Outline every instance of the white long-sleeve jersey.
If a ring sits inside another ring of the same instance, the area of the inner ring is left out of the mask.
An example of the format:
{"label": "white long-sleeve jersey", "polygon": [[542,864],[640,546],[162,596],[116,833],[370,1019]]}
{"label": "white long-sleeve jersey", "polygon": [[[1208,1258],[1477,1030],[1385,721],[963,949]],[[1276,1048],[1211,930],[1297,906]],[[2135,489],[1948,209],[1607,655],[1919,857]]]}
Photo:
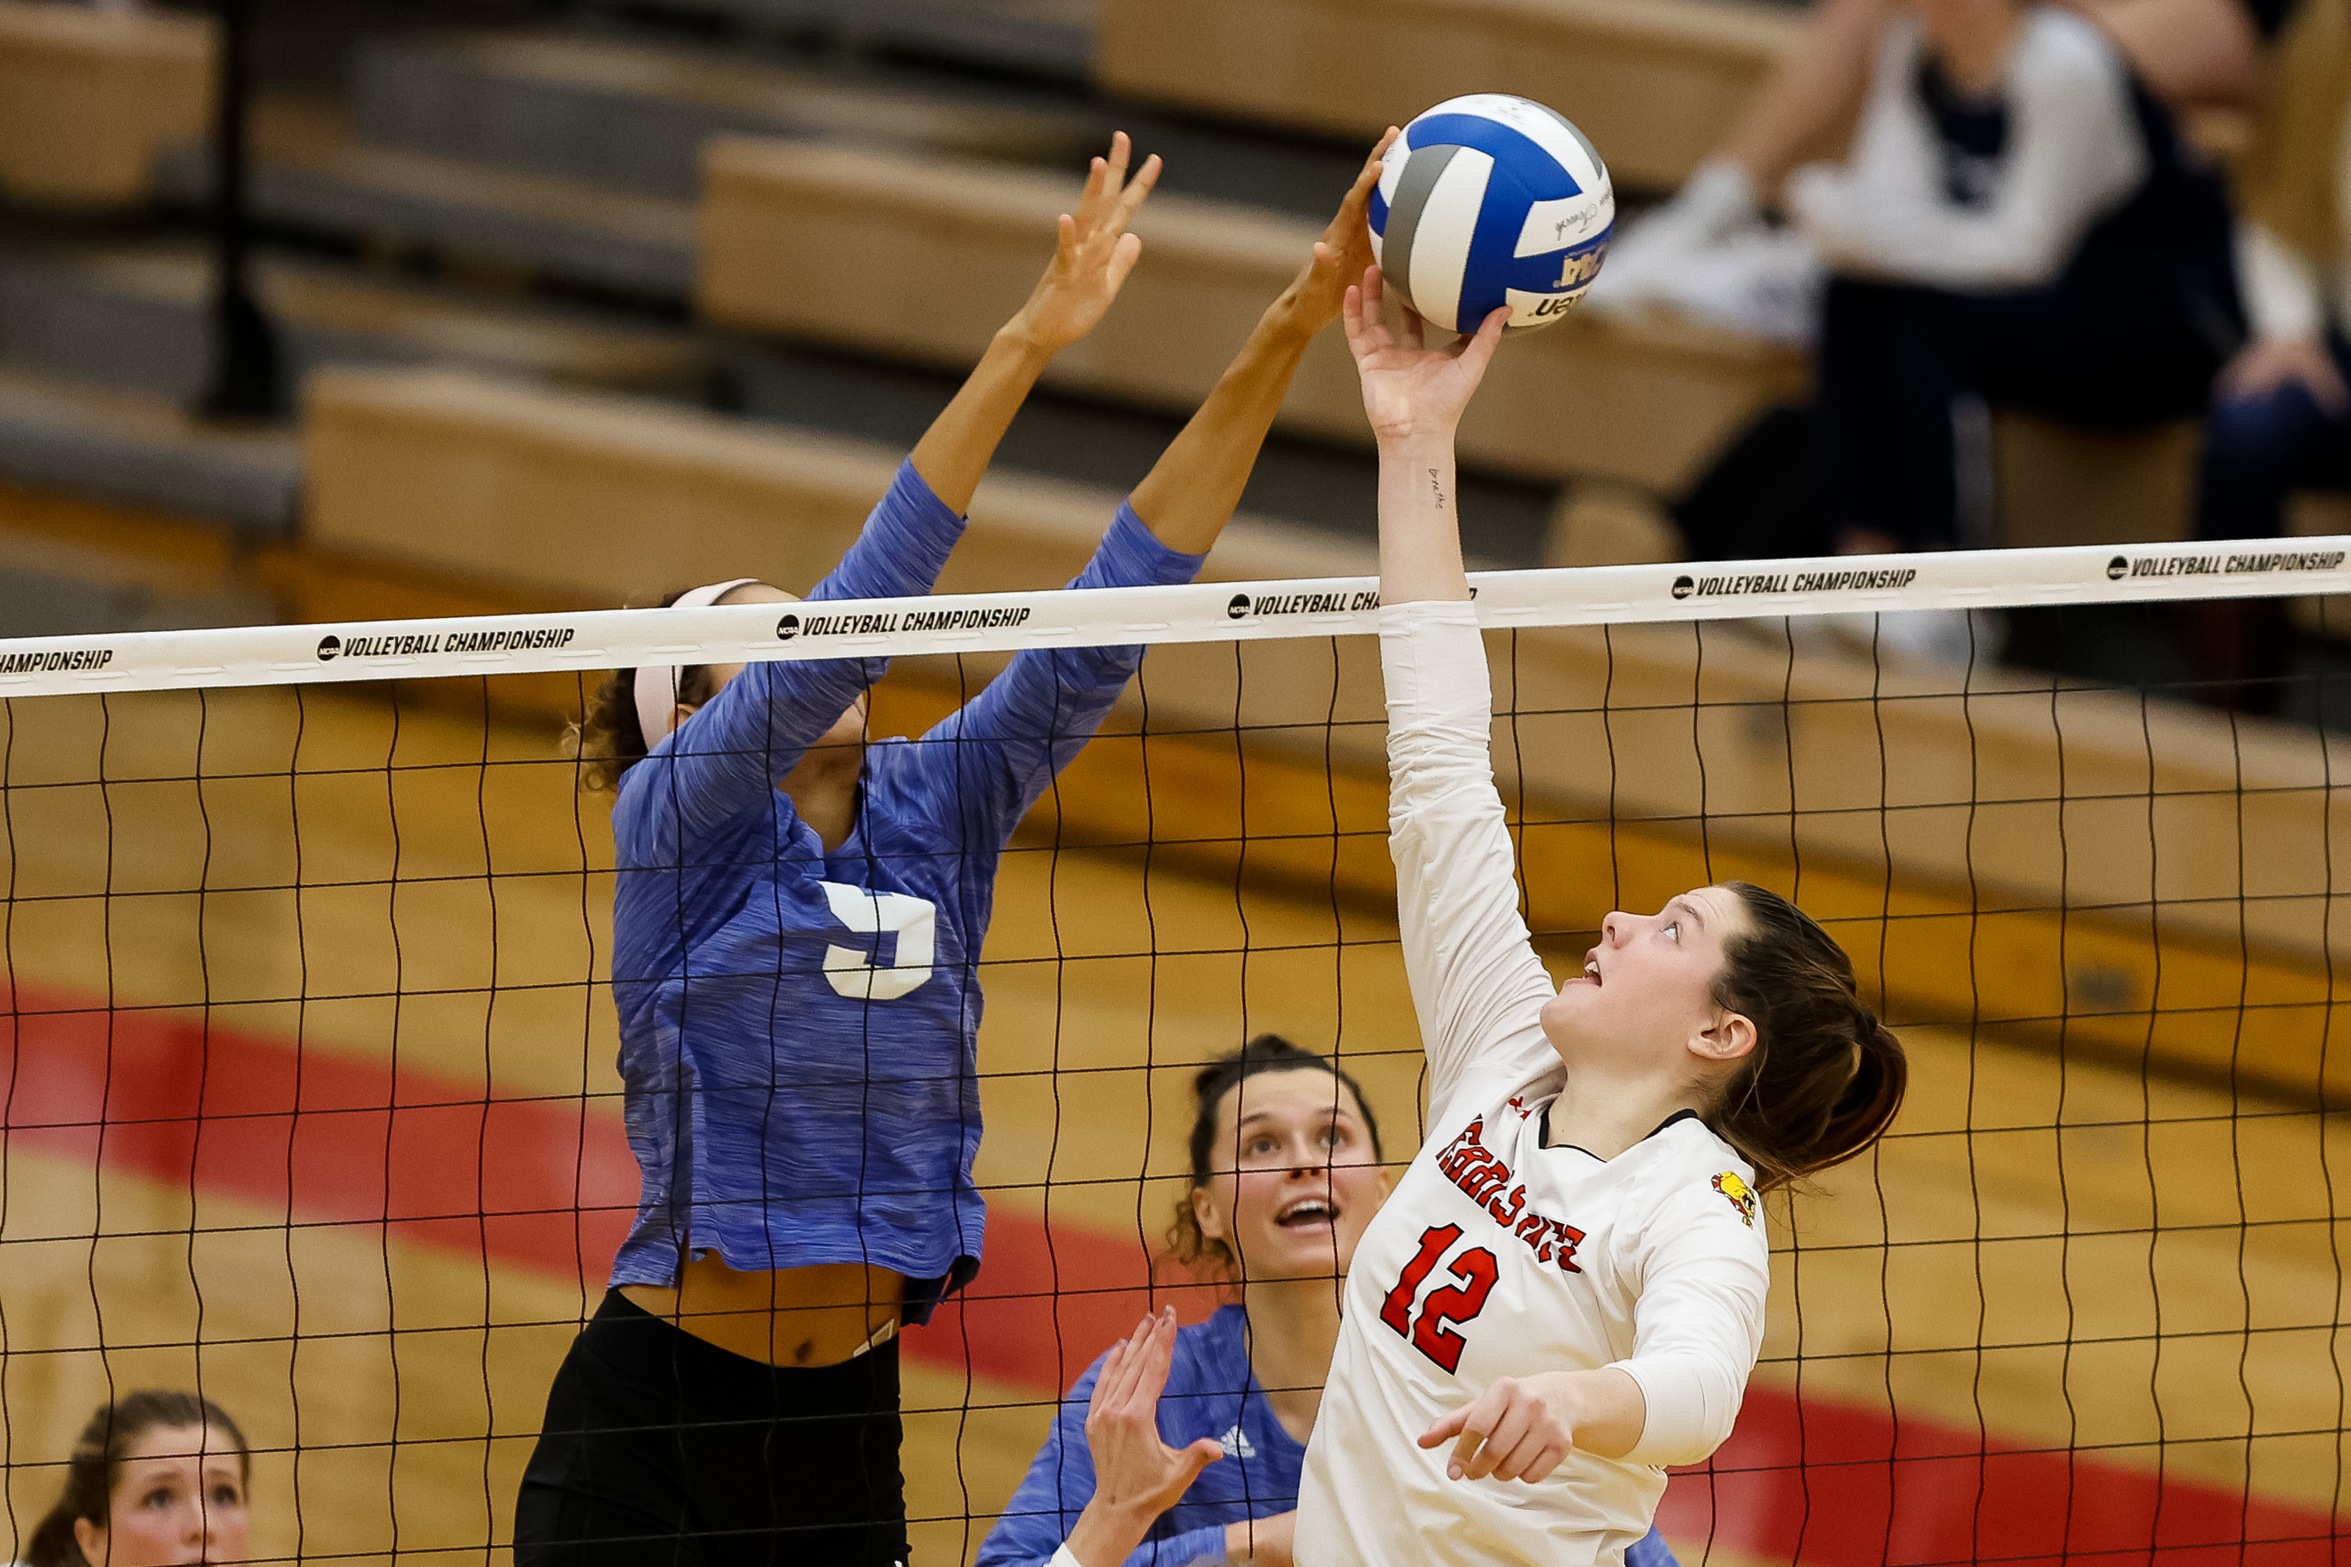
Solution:
{"label": "white long-sleeve jersey", "polygon": [[1986,187],[1972,203],[1955,200],[1948,186],[1953,155],[1917,87],[1926,38],[1916,17],[1899,16],[1886,28],[1849,162],[1800,168],[1788,181],[1787,199],[1798,224],[1832,266],[1869,276],[1963,291],[1995,292],[2044,286],[2056,280],[2094,225],[2123,204],[2148,175],[2149,158],[2133,105],[2128,68],[2095,25],[2050,5],[2028,11],[2000,89],[2009,117],[2008,147],[1991,165],[1970,168],[1970,178]]}
{"label": "white long-sleeve jersey", "polygon": [[[1430,1135],[1357,1248],[1345,1287],[1342,1331],[1306,1459],[1294,1552],[1301,1567],[1493,1567],[1507,1563],[1612,1567],[1649,1528],[1665,1482],[1662,1466],[1703,1460],[1729,1435],[1760,1346],[1769,1276],[1763,1213],[1752,1191],[1753,1171],[1695,1117],[1682,1115],[1613,1160],[1547,1141],[1546,1126],[1565,1073],[1538,1020],[1554,988],[1533,949],[1519,910],[1513,853],[1490,764],[1491,695],[1483,643],[1468,603],[1412,603],[1383,611],[1382,647],[1390,728],[1391,830],[1405,961],[1430,1068]],[[1469,1402],[1497,1377],[1613,1366],[1632,1375],[1647,1401],[1640,1445],[1621,1460],[1576,1453],[1543,1483],[1446,1478],[1451,1445],[1424,1451],[1415,1441],[1436,1418]]]}

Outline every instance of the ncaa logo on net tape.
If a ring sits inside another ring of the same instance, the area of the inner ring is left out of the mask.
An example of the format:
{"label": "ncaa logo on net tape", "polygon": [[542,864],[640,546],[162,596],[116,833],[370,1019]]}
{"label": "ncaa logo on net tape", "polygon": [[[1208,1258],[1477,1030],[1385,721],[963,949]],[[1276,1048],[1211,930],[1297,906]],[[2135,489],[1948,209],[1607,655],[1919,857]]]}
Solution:
{"label": "ncaa logo on net tape", "polygon": [[1226,606],[1227,619],[1238,621],[1252,616],[1322,615],[1358,613],[1380,607],[1381,600],[1377,588],[1333,591],[1302,591],[1252,595],[1235,593]]}

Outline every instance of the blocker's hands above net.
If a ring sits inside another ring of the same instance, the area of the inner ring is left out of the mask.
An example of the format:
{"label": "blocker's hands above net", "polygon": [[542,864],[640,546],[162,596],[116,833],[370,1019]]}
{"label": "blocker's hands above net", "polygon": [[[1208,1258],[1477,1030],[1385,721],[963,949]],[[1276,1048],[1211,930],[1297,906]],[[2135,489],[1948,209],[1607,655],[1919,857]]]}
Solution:
{"label": "blocker's hands above net", "polygon": [[1059,217],[1057,251],[1028,300],[1008,327],[1051,353],[1083,338],[1101,321],[1139,258],[1142,240],[1128,230],[1130,222],[1159,179],[1162,163],[1154,154],[1130,178],[1131,140],[1124,131],[1115,134],[1107,157],[1094,157],[1077,212]]}
{"label": "blocker's hands above net", "polygon": [[1369,219],[1371,199],[1384,170],[1384,156],[1401,132],[1391,126],[1375,145],[1331,222],[1313,247],[1311,259],[1275,307],[1286,312],[1292,324],[1308,335],[1318,333],[1339,319],[1348,288],[1373,265]]}
{"label": "blocker's hands above net", "polygon": [[1427,347],[1425,323],[1408,305],[1403,308],[1401,330],[1388,327],[1383,312],[1383,277],[1374,266],[1363,273],[1361,283],[1347,288],[1343,313],[1349,345],[1357,363],[1367,415],[1376,436],[1383,442],[1433,434],[1449,438],[1484,374],[1510,317],[1507,309],[1496,309],[1473,335],[1460,337],[1444,347]]}

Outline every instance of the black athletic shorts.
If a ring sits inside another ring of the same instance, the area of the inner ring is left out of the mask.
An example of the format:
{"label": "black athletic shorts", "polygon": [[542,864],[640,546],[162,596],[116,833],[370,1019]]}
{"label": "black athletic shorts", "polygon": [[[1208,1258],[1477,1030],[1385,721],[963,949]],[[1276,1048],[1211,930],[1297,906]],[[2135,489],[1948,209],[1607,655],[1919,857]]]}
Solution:
{"label": "black athletic shorts", "polygon": [[515,1563],[520,1567],[892,1567],[907,1559],[896,1339],[839,1365],[809,1369],[777,1368],[721,1349],[638,1307],[615,1290],[575,1341],[554,1379],[541,1436],[523,1476],[515,1519]]}

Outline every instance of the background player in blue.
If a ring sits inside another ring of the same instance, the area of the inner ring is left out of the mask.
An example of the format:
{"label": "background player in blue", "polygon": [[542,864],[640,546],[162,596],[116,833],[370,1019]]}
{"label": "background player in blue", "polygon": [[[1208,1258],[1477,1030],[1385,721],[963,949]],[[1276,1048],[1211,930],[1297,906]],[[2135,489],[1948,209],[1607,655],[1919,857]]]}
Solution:
{"label": "background player in blue", "polygon": [[[1338,1330],[1339,1285],[1357,1240],[1386,1194],[1378,1126],[1353,1079],[1323,1057],[1267,1034],[1201,1068],[1194,1081],[1196,1113],[1189,1141],[1191,1189],[1178,1203],[1169,1237],[1172,1259],[1236,1287],[1240,1299],[1176,1334],[1168,1383],[1158,1404],[1160,1428],[1175,1449],[1200,1441],[1224,1456],[1201,1471],[1172,1505],[1154,1510],[1134,1567],[1171,1567],[1197,1561],[1286,1562],[1300,1469]],[[1087,1408],[1108,1353],[1078,1378],[1025,1479],[980,1550],[976,1567],[1037,1567],[1055,1556],[1096,1494],[1096,1477],[1084,1434]]]}
{"label": "background player in blue", "polygon": [[[629,1135],[643,1172],[642,1200],[604,1301],[559,1370],[517,1506],[519,1563],[897,1563],[906,1553],[895,1333],[977,1272],[985,1213],[970,1174],[980,1129],[974,1044],[982,1002],[974,982],[1001,848],[1028,807],[1098,725],[1139,663],[1139,649],[1027,651],[966,707],[919,740],[866,743],[864,691],[884,672],[880,659],[639,670],[608,682],[587,725],[587,750],[618,783],[613,974]],[[930,591],[998,441],[1047,360],[1101,320],[1141,249],[1126,226],[1158,174],[1154,158],[1130,180],[1124,135],[1094,169],[1039,286],[914,451],[857,541],[810,599],[906,596]],[[1330,323],[1369,250],[1365,220],[1375,155],[1305,269],[1267,312],[1208,400],[1120,511],[1076,587],[1188,581],[1233,510],[1307,341]],[[700,591],[697,602],[775,602],[791,595],[750,580]]]}
{"label": "background player in blue", "polygon": [[[1196,1115],[1189,1142],[1192,1182],[1168,1237],[1175,1259],[1236,1286],[1241,1300],[1174,1332],[1163,1386],[1136,1439],[1120,1446],[1131,1462],[1100,1492],[1087,1430],[1090,1407],[1112,1356],[1107,1351],[1075,1383],[1032,1467],[979,1552],[976,1567],[1043,1567],[1067,1546],[1088,1567],[1179,1567],[1193,1563],[1290,1564],[1301,1466],[1339,1329],[1339,1288],[1360,1237],[1388,1192],[1378,1125],[1355,1080],[1327,1059],[1266,1034],[1205,1066],[1195,1077]],[[1653,1533],[1627,1553],[1628,1567],[1677,1567],[1661,1536]],[[1188,1479],[1171,1505],[1157,1494],[1174,1479]],[[1142,1506],[1114,1505],[1140,1495]]]}

